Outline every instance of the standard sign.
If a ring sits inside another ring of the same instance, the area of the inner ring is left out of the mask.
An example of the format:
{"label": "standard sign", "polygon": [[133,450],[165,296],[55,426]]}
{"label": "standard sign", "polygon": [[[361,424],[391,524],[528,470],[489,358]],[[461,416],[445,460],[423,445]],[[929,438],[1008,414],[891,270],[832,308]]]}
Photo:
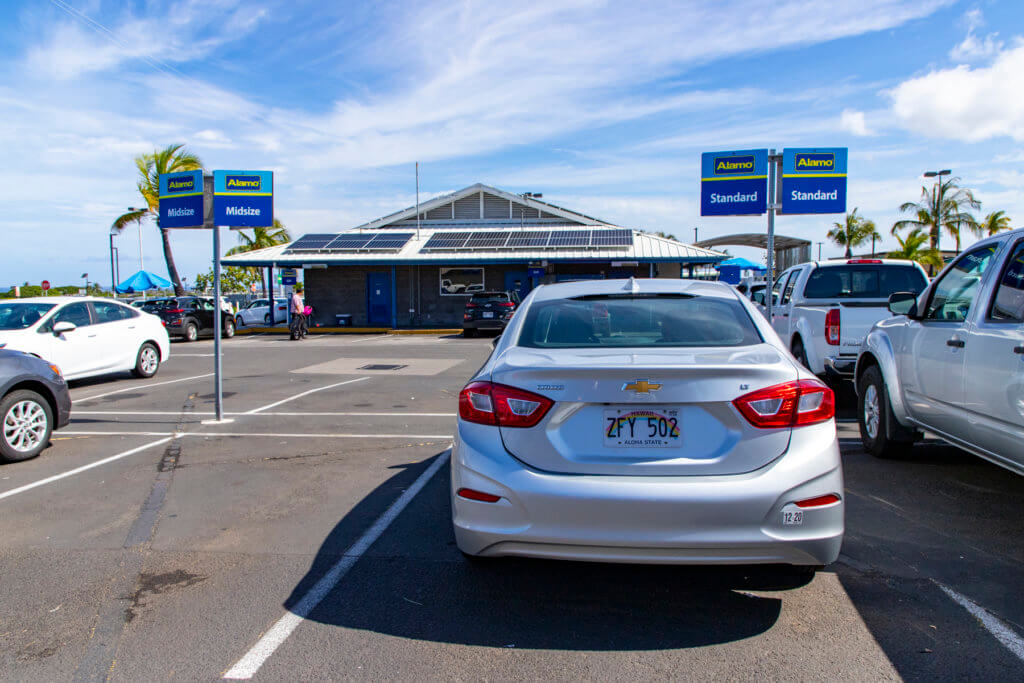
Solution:
{"label": "standard sign", "polygon": [[218,171],[214,170],[214,224],[238,227],[271,227],[273,223],[273,173],[269,171]]}
{"label": "standard sign", "polygon": [[163,174],[159,175],[159,219],[161,228],[188,228],[203,227],[203,170],[200,170]]}
{"label": "standard sign", "polygon": [[740,215],[756,215],[765,213],[767,206],[767,149],[702,153],[701,196],[701,216]]}
{"label": "standard sign", "polygon": [[788,148],[783,150],[781,214],[821,214],[846,213],[847,166],[847,148]]}

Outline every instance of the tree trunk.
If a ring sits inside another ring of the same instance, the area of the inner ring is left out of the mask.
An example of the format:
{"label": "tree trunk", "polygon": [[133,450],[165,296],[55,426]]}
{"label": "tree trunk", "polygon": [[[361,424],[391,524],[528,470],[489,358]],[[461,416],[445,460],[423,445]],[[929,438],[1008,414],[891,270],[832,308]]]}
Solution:
{"label": "tree trunk", "polygon": [[267,299],[267,272],[264,268],[260,267],[259,269],[262,289],[262,297]]}
{"label": "tree trunk", "polygon": [[846,247],[845,255],[847,259],[853,258],[852,257],[852,251],[851,246],[849,242],[847,242]]}
{"label": "tree trunk", "polygon": [[171,279],[176,296],[182,296],[184,292],[177,269],[176,268],[172,251],[169,239],[169,230],[164,228],[159,228],[160,230],[165,261],[169,275]]}

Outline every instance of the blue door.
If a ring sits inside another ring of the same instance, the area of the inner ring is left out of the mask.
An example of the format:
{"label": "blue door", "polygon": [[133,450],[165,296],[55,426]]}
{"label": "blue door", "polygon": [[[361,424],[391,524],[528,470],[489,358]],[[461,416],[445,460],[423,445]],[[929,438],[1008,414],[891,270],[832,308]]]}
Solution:
{"label": "blue door", "polygon": [[367,312],[368,324],[372,326],[391,326],[391,313],[390,306],[391,302],[390,281],[390,274],[372,272],[367,274]]}
{"label": "blue door", "polygon": [[521,298],[525,297],[533,287],[527,271],[506,271],[505,278],[504,289],[510,292],[514,290],[518,291]]}

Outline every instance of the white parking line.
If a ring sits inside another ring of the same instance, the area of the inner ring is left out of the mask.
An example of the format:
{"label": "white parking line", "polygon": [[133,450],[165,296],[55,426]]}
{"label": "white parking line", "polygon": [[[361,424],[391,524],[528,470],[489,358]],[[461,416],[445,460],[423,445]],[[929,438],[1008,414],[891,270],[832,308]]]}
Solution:
{"label": "white parking line", "polygon": [[57,438],[61,435],[72,436],[164,436],[187,437],[263,437],[286,438],[367,438],[410,439],[451,439],[453,434],[411,434],[407,433],[397,434],[365,433],[313,433],[309,432],[295,433],[273,432],[179,432],[157,431],[118,431],[96,430],[65,430],[59,432]]}
{"label": "white parking line", "polygon": [[340,386],[362,381],[368,380],[370,377],[363,377],[345,381],[318,388],[309,390],[288,398],[248,411],[244,414],[249,415],[256,414],[277,406],[317,392],[326,390]]}
{"label": "white parking line", "polygon": [[450,450],[437,457],[433,462],[344,554],[316,584],[307,592],[291,611],[282,616],[244,656],[223,675],[223,679],[251,679],[262,665],[331,591],[436,473],[448,461]]}
{"label": "white parking line", "polygon": [[166,437],[94,462],[68,471],[63,473],[42,479],[5,492],[0,493],[0,499],[10,497],[43,485],[69,477],[88,470],[166,443],[172,439],[171,435]]}
{"label": "white parking line", "polygon": [[209,377],[213,376],[213,372],[205,374],[143,385],[137,384],[130,387],[101,394],[93,395],[80,398],[73,398],[73,404],[77,404],[86,401],[96,399],[127,392],[132,392],[159,386]]}
{"label": "white parking line", "polygon": [[986,630],[1019,659],[1024,660],[1024,639],[1001,620],[965,596],[937,581],[932,580],[938,587],[953,600],[959,604],[978,620]]}

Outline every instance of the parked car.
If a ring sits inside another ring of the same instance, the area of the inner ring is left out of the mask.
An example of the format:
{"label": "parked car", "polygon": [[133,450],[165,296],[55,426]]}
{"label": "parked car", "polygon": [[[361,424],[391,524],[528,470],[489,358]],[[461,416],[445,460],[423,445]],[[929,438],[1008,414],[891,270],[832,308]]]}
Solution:
{"label": "parked car", "polygon": [[47,446],[52,432],[65,426],[70,422],[71,401],[66,382],[57,366],[30,354],[5,349],[0,351],[0,439],[0,462],[15,462],[29,459],[36,456]]}
{"label": "parked car", "polygon": [[881,458],[904,454],[923,429],[983,458],[1024,475],[1024,230],[1016,230],[978,242],[953,260],[922,294],[896,293],[890,296],[889,309],[899,316],[877,323],[865,338],[856,368],[860,433],[865,450]]}
{"label": "parked car", "polygon": [[467,337],[475,336],[479,330],[503,330],[512,317],[520,301],[519,292],[491,291],[480,291],[473,293],[465,305],[463,325],[463,334]]}
{"label": "parked car", "polygon": [[451,496],[455,537],[460,551],[469,556],[521,556],[619,562],[682,563],[780,563],[812,567],[836,560],[844,532],[844,487],[835,425],[833,391],[798,364],[751,302],[724,283],[681,280],[590,280],[543,286],[533,290],[498,341],[490,357],[460,393],[451,467]]}
{"label": "parked car", "polygon": [[800,362],[817,376],[847,379],[852,378],[861,343],[874,323],[892,316],[887,308],[889,295],[899,291],[921,292],[928,283],[927,275],[919,264],[905,260],[856,258],[834,261],[802,263],[781,273],[773,288],[773,328]]}
{"label": "parked car", "polygon": [[[163,322],[169,335],[179,337],[186,341],[196,341],[200,336],[213,335],[214,331],[216,308],[212,298],[188,296],[151,300],[142,309],[159,316]],[[229,338],[234,336],[236,328],[233,314],[222,309],[219,313],[223,336]]]}
{"label": "parked car", "polygon": [[[269,299],[255,299],[241,307],[235,317],[236,327],[242,327],[246,325],[271,325],[269,310]],[[280,298],[275,300],[275,322],[285,322],[288,317],[288,303],[286,299]]]}
{"label": "parked car", "polygon": [[168,334],[158,317],[109,299],[80,297],[39,297],[0,301],[0,347],[25,352],[39,357],[59,367],[65,379],[75,379],[121,371],[130,370],[138,377],[150,377],[156,374],[160,366],[170,355]]}

